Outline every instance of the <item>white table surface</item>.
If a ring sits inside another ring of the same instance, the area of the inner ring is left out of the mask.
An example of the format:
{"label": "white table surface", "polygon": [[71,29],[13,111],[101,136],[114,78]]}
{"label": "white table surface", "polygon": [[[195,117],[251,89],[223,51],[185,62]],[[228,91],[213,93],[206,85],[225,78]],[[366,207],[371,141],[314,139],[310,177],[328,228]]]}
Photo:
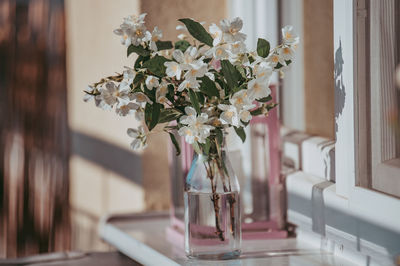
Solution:
{"label": "white table surface", "polygon": [[213,260],[200,260],[188,259],[179,245],[175,245],[166,240],[166,228],[170,225],[168,213],[150,213],[148,214],[126,215],[107,216],[101,223],[99,230],[101,237],[107,242],[129,257],[145,265],[294,265],[302,265],[306,266],[321,265],[353,265],[352,263],[327,252],[310,246],[296,238],[261,240],[246,240],[242,242],[242,254],[238,259],[221,261]]}

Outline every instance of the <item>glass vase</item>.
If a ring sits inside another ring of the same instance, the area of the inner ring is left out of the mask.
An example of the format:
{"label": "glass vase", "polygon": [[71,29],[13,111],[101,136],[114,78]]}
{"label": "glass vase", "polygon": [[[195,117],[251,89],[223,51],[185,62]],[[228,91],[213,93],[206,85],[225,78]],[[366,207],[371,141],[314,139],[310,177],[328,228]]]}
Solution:
{"label": "glass vase", "polygon": [[190,170],[185,181],[184,203],[185,229],[185,251],[187,256],[191,258],[208,259],[231,259],[239,256],[241,251],[241,223],[240,190],[239,183],[223,147],[219,158],[212,158],[203,154],[195,154],[193,160]]}

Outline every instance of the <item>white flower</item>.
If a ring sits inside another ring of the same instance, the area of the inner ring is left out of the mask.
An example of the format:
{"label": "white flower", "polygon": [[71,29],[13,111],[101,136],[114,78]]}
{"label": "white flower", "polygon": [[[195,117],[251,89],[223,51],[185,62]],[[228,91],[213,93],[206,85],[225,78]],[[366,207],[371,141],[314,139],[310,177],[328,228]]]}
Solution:
{"label": "white flower", "polygon": [[285,63],[284,58],[278,53],[277,52],[270,54],[266,59],[266,61],[270,63],[272,67],[276,67],[279,64],[283,66],[285,66]]}
{"label": "white flower", "polygon": [[220,25],[223,32],[223,39],[228,43],[240,41],[245,41],[246,37],[246,35],[242,33],[238,32],[242,29],[243,25],[243,21],[238,17],[237,17],[230,21],[226,19],[220,21]]}
{"label": "white flower", "polygon": [[230,51],[234,54],[241,54],[246,52],[246,47],[245,43],[241,41],[236,41],[238,42],[234,42],[229,45],[230,49]]}
{"label": "white flower", "polygon": [[190,64],[189,63],[189,68],[185,75],[184,74],[185,79],[194,79],[199,77],[203,77],[207,71],[207,64],[205,63],[200,59],[199,59]]}
{"label": "white flower", "polygon": [[150,49],[153,51],[157,51],[158,49],[156,43],[158,40],[162,38],[162,31],[158,29],[157,25],[156,27],[154,27],[152,34],[151,32],[150,43]]}
{"label": "white flower", "polygon": [[156,102],[160,103],[162,104],[167,102],[168,100],[166,96],[166,95],[168,92],[168,83],[167,83],[164,81],[162,81],[162,82],[158,88],[157,87],[156,94]]}
{"label": "white flower", "polygon": [[193,144],[195,142],[196,134],[191,128],[187,126],[183,126],[185,127],[181,127],[178,131],[178,134],[185,137],[185,141],[189,144]]}
{"label": "white flower", "polygon": [[129,85],[132,84],[134,79],[136,75],[136,73],[133,69],[129,67],[125,67],[125,70],[123,72],[123,81],[129,84]]}
{"label": "white flower", "polygon": [[226,125],[227,124],[231,125],[236,126],[236,127],[240,125],[240,120],[238,115],[237,108],[234,106],[232,105],[220,104],[219,103],[218,108],[223,111],[220,116],[220,120],[222,124]]}
{"label": "white flower", "polygon": [[210,80],[215,81],[215,75],[214,74],[210,72],[206,72],[205,75],[206,76],[207,76]]}
{"label": "white flower", "polygon": [[109,109],[115,104],[120,102],[129,101],[129,88],[128,90],[126,86],[119,86],[118,88],[114,82],[107,82],[104,86],[99,89],[100,95],[96,96],[96,100],[97,99],[102,101],[101,107],[104,109]]}
{"label": "white flower", "polygon": [[131,97],[132,100],[134,100],[142,106],[143,106],[147,103],[148,103],[152,104],[153,102],[142,92],[138,92],[134,93]]}
{"label": "white flower", "polygon": [[244,109],[239,112],[239,117],[242,122],[248,123],[251,119],[252,117],[250,111]]}
{"label": "white flower", "polygon": [[264,62],[262,62],[253,66],[253,72],[256,77],[256,78],[260,79],[261,78],[265,78],[268,80],[269,80],[273,72],[273,70],[268,63]]}
{"label": "white flower", "polygon": [[150,90],[154,90],[152,89],[159,86],[159,79],[157,77],[150,75],[146,78],[146,79],[145,83],[147,88]]}
{"label": "white flower", "polygon": [[187,143],[191,144],[195,141],[201,143],[205,143],[207,137],[209,137],[211,131],[214,127],[206,124],[208,121],[208,115],[205,113],[201,113],[198,117],[194,108],[190,107],[185,107],[185,111],[186,115],[182,116],[179,122],[187,126],[182,127],[178,132],[180,136],[184,136]]}
{"label": "white flower", "polygon": [[225,59],[229,57],[229,55],[226,49],[223,45],[219,45],[221,46],[216,46],[209,49],[205,54],[208,58],[213,57],[213,59],[217,60],[221,60]]}
{"label": "white flower", "polygon": [[290,45],[294,45],[298,44],[299,40],[299,38],[295,32],[294,33],[293,26],[289,25],[288,25],[283,28],[282,29],[282,35],[284,44]]}
{"label": "white flower", "polygon": [[189,69],[189,64],[190,64],[195,60],[198,55],[198,51],[196,47],[189,46],[186,50],[184,54],[181,50],[174,50],[173,54],[173,58],[179,63],[181,64],[181,68],[182,70],[186,70]]}
{"label": "white flower", "polygon": [[177,80],[180,80],[182,72],[181,65],[176,62],[172,61],[169,61],[164,63],[164,64],[167,68],[166,69],[166,73],[168,77],[176,77]]}
{"label": "white flower", "polygon": [[222,32],[220,28],[215,24],[214,23],[209,26],[209,31],[213,39],[213,46],[216,46],[221,43],[222,39]]}
{"label": "white flower", "polygon": [[186,89],[188,90],[191,89],[195,91],[199,91],[199,89],[200,85],[198,80],[194,79],[185,79],[178,87],[178,91],[180,92]]}
{"label": "white flower", "polygon": [[116,112],[117,114],[121,116],[124,116],[134,114],[137,109],[139,109],[140,106],[138,104],[130,102],[121,102],[117,105]]}
{"label": "white flower", "polygon": [[240,109],[246,106],[247,107],[248,105],[248,109],[253,108],[254,106],[252,102],[253,101],[249,96],[249,94],[247,90],[241,90],[237,92],[236,92],[229,101],[230,101],[231,104],[237,108]]}
{"label": "white flower", "polygon": [[138,45],[145,41],[146,35],[146,28],[144,24],[144,18],[147,14],[141,14],[141,15],[137,17],[135,16],[131,16],[124,18],[124,22],[119,26],[121,27],[115,30],[114,31],[115,34],[121,36],[121,43],[127,46],[131,45],[129,44]]}
{"label": "white flower", "polygon": [[271,91],[269,87],[269,83],[267,79],[265,78],[258,78],[251,80],[248,84],[248,91],[249,97],[253,98],[254,99],[259,99],[267,97],[271,94]]}
{"label": "white flower", "polygon": [[131,142],[130,147],[135,150],[145,148],[147,145],[147,138],[146,133],[143,127],[144,126],[139,126],[138,129],[128,128],[127,132],[128,136],[132,137],[134,140]]}
{"label": "white flower", "polygon": [[285,61],[291,60],[293,59],[294,51],[290,46],[285,46],[281,48],[280,49],[279,53]]}
{"label": "white flower", "polygon": [[122,24],[120,27],[120,28],[114,30],[114,33],[119,36],[121,36],[121,44],[128,46],[132,43],[132,36],[133,28],[130,26],[126,24]]}

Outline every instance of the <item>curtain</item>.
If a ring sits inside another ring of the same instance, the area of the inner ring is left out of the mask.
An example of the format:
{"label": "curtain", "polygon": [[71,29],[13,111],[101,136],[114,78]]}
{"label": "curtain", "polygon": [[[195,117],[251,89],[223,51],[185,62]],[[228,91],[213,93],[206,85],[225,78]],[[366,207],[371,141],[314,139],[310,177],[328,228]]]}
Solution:
{"label": "curtain", "polygon": [[70,246],[70,232],[68,176],[68,163],[69,153],[66,92],[65,35],[64,0],[0,0],[0,7],[0,257],[16,257],[45,252],[65,250]]}

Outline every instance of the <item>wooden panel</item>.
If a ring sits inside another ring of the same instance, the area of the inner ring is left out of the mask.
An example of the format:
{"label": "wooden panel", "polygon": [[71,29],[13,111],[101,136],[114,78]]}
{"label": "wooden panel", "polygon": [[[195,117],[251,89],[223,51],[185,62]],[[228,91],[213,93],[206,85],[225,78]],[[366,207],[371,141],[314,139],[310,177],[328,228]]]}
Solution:
{"label": "wooden panel", "polygon": [[310,134],[314,134],[333,139],[334,137],[334,107],[333,68],[334,64],[332,51],[333,49],[333,1],[305,0],[303,5],[304,15],[304,36],[301,37],[304,43],[304,67],[305,83],[304,87],[305,111],[305,118],[306,132]]}

